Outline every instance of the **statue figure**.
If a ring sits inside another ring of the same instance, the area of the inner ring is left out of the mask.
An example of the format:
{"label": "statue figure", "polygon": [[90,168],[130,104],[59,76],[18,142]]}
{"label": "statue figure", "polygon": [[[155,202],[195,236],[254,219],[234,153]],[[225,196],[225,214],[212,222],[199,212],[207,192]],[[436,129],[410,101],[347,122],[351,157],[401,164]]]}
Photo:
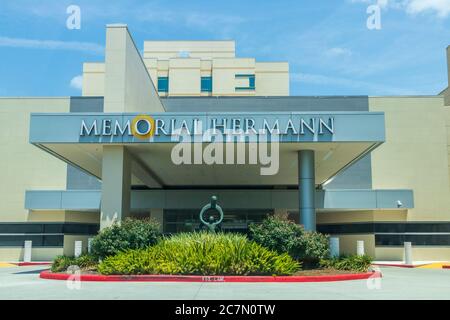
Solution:
{"label": "statue figure", "polygon": [[[200,213],[200,219],[203,224],[207,227],[209,231],[214,233],[216,229],[217,226],[222,222],[223,218],[223,213],[222,209],[217,203],[217,197],[212,195],[210,203],[205,205],[202,209]],[[218,213],[219,217],[216,221],[216,219],[214,215],[210,215],[205,221],[205,216],[204,218],[205,213],[211,212],[212,210],[213,212]]]}

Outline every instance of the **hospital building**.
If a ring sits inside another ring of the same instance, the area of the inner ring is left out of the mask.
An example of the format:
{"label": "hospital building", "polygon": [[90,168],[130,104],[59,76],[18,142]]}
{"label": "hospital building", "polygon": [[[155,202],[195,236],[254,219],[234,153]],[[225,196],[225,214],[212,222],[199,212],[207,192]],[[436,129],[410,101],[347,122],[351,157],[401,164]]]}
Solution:
{"label": "hospital building", "polygon": [[[141,54],[126,25],[114,24],[106,27],[105,58],[103,62],[86,62],[83,66],[83,89],[80,97],[0,97],[0,261],[23,261],[25,241],[32,241],[32,260],[46,261],[63,254],[74,255],[74,241],[82,241],[85,251],[89,240],[100,230],[127,217],[151,217],[159,221],[163,232],[168,234],[198,230],[200,209],[215,195],[224,212],[223,231],[247,232],[249,224],[260,222],[269,215],[283,216],[302,225],[308,230],[316,230],[339,238],[341,253],[356,253],[356,242],[363,239],[366,253],[378,260],[403,260],[404,242],[412,242],[414,260],[450,261],[450,91],[446,89],[436,95],[422,96],[341,96],[291,96],[289,92],[289,62],[259,62],[253,58],[236,56],[236,43],[232,41],[146,41]],[[193,156],[191,163],[178,164],[173,161],[174,150],[181,145],[174,137],[181,132],[190,137],[201,151],[207,152],[212,145],[203,140],[195,142],[199,124],[206,130],[253,132],[259,142],[264,131],[278,142],[267,145],[277,156],[277,172],[262,174],[267,164],[253,163],[247,159],[255,144],[248,140],[236,144],[234,158],[243,150],[246,156],[230,164],[197,162]]]}

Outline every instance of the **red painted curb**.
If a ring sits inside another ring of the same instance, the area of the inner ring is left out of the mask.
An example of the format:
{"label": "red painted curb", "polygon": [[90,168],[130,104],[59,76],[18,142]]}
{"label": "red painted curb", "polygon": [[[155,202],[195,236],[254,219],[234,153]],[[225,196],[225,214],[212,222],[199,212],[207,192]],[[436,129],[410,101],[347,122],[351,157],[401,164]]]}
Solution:
{"label": "red painted curb", "polygon": [[194,276],[172,275],[107,275],[87,274],[77,275],[73,274],[53,273],[49,271],[44,271],[40,273],[40,278],[44,279],[59,280],[72,280],[85,281],[108,282],[286,282],[326,282],[339,281],[360,280],[372,278],[382,278],[381,272],[371,272],[360,274],[346,274],[315,276]]}
{"label": "red painted curb", "polygon": [[392,267],[407,268],[415,268],[426,265],[426,264],[415,265],[397,264],[380,264],[376,263],[371,265],[378,266]]}
{"label": "red painted curb", "polygon": [[442,268],[445,269],[450,269],[450,265],[443,265]]}
{"label": "red painted curb", "polygon": [[18,263],[16,263],[14,264],[21,267],[24,266],[47,266],[53,264],[50,262],[22,262]]}

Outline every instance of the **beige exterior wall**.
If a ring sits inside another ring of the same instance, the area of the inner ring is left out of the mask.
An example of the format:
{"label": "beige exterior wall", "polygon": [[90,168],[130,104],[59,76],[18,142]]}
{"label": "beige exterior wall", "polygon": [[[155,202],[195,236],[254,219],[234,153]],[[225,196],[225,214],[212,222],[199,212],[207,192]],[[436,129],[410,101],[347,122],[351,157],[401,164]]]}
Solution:
{"label": "beige exterior wall", "polygon": [[29,131],[30,113],[35,112],[69,112],[70,102],[68,98],[0,98],[0,155],[0,167],[4,168],[0,172],[0,193],[2,197],[0,205],[1,222],[24,222],[31,219],[30,213],[24,208],[25,200],[25,190],[60,190],[66,188],[66,175],[67,167],[66,163],[34,146],[29,143]]}
{"label": "beige exterior wall", "polygon": [[[381,210],[330,212],[319,212],[317,218],[318,224],[339,224],[365,222],[450,221],[450,177],[449,173],[450,137],[450,108],[444,106],[443,96],[423,97],[374,97],[369,99],[369,108],[371,112],[385,112],[386,142],[372,152],[372,189],[412,189],[414,193],[414,209],[408,210]],[[351,254],[356,253],[356,241],[365,240],[366,253],[374,256],[378,260],[404,260],[404,251],[402,247],[375,247],[375,235],[350,235],[337,235],[340,239],[341,252]],[[450,247],[425,246],[413,247],[413,259],[417,261],[444,260],[450,259]]]}
{"label": "beige exterior wall", "polygon": [[255,71],[256,79],[256,96],[289,96],[289,64],[286,62],[257,62]]}
{"label": "beige exterior wall", "polygon": [[201,62],[199,58],[174,58],[169,61],[169,92],[171,96],[199,96],[201,89],[200,83],[201,85]]}
{"label": "beige exterior wall", "polygon": [[364,241],[364,245],[365,253],[366,254],[372,257],[376,257],[377,260],[380,257],[376,256],[375,237],[373,234],[354,234],[350,235],[341,235],[338,237],[339,239],[340,254],[357,254],[357,241]]}
{"label": "beige exterior wall", "polygon": [[447,88],[442,91],[441,93],[444,97],[445,104],[446,106],[450,106],[450,92],[449,88],[450,84],[450,46],[447,46],[446,50],[447,64],[447,74],[448,84]]}
{"label": "beige exterior wall", "polygon": [[87,223],[98,224],[100,220],[100,212],[85,212],[67,211],[56,210],[52,211],[30,211],[28,222],[64,222],[83,223]]}
{"label": "beige exterior wall", "polygon": [[[412,258],[414,262],[421,261],[449,261],[450,257],[450,247],[412,247]],[[404,249],[401,247],[375,247],[375,255],[378,261],[404,261]]]}
{"label": "beige exterior wall", "polygon": [[87,254],[88,250],[88,239],[93,237],[89,236],[83,236],[65,235],[64,238],[64,243],[63,254],[67,256],[74,256],[75,254],[75,241],[82,241],[82,252]]}
{"label": "beige exterior wall", "polygon": [[352,210],[354,211],[332,212],[317,212],[317,224],[331,224],[346,223],[369,222],[405,222],[407,218],[407,210],[384,210],[374,211],[370,210],[362,211]]}
{"label": "beige exterior wall", "polygon": [[236,75],[245,75],[254,74],[255,68],[255,60],[243,58],[237,59],[228,59],[223,58],[219,59],[214,59],[212,64],[213,90],[213,95],[226,96],[255,96],[255,90],[241,91],[243,90],[236,90],[236,87],[249,87],[249,82],[248,78],[236,78]]}
{"label": "beige exterior wall", "polygon": [[448,163],[449,180],[450,182],[450,106],[446,106],[444,107],[445,111],[446,126],[447,134],[447,145]]}
{"label": "beige exterior wall", "polygon": [[104,100],[104,112],[163,112],[164,108],[159,98],[158,94],[141,56],[126,26],[120,25],[112,25],[107,27],[107,31],[105,55]]}
{"label": "beige exterior wall", "polygon": [[450,200],[447,126],[446,122],[447,116],[442,97],[395,97],[369,98],[369,105],[370,111],[380,111],[385,113],[386,142],[372,152],[372,189],[414,189],[414,209],[408,211],[407,221],[450,221]]}
{"label": "beige exterior wall", "polygon": [[185,55],[194,58],[208,59],[210,60],[214,58],[235,58],[235,41],[144,41],[144,58],[151,58],[158,57],[158,59],[167,59],[176,58]]}
{"label": "beige exterior wall", "polygon": [[[63,248],[32,248],[32,261],[49,261],[53,260],[57,256],[63,254]],[[8,248],[0,248],[0,261],[5,262],[18,262],[24,260],[24,249],[16,247]]]}
{"label": "beige exterior wall", "polygon": [[[144,46],[144,52],[143,59],[154,86],[158,87],[158,77],[169,77],[169,93],[159,92],[159,96],[289,96],[289,66],[287,62],[257,62],[252,58],[235,58],[235,41],[145,41]],[[105,96],[105,89],[104,64],[98,63],[84,63],[83,79],[83,96]],[[201,77],[212,77],[213,81],[213,87],[212,92],[201,92]],[[255,75],[255,90],[240,90],[235,88],[249,86],[249,79],[236,77],[238,74]],[[137,85],[146,83],[141,81]]]}
{"label": "beige exterior wall", "polygon": [[83,63],[83,82],[82,95],[87,97],[98,96],[104,96],[104,85],[105,63]]}

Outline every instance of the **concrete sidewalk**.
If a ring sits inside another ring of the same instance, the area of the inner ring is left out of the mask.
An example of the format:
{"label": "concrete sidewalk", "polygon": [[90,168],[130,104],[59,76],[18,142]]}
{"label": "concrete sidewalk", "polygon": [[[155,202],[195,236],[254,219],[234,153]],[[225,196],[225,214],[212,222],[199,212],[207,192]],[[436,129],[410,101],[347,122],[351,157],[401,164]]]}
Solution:
{"label": "concrete sidewalk", "polygon": [[236,283],[109,283],[81,282],[79,289],[76,283],[63,281],[45,280],[39,278],[39,272],[46,268],[40,267],[14,267],[0,269],[0,299],[31,299],[35,300],[56,299],[60,300],[69,299],[165,299],[188,300],[200,299],[227,300],[255,299],[259,300],[274,299],[333,299],[342,300],[349,299],[353,300],[376,299],[450,299],[450,271],[442,269],[408,269],[392,267],[382,267],[383,277],[380,281],[374,279],[340,282],[318,283],[248,283],[244,284]]}

